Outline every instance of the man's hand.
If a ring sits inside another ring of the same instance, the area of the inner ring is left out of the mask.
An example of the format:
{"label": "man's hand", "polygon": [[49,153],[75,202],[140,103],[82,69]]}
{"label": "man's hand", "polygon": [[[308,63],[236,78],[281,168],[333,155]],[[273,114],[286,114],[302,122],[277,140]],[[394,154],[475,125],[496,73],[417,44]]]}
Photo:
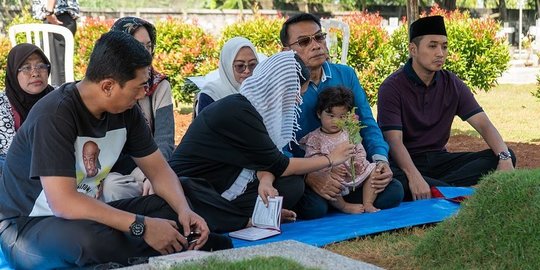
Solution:
{"label": "man's hand", "polygon": [[187,246],[187,242],[185,238],[179,233],[178,228],[175,222],[171,220],[163,219],[159,218],[145,217],[145,232],[143,238],[148,245],[162,254],[162,255],[169,254],[181,251]]}
{"label": "man's hand", "polygon": [[393,176],[393,174],[388,163],[389,162],[379,161],[376,166],[374,172],[369,176],[373,178],[372,179],[371,184],[372,182],[372,186],[375,190],[375,193],[379,193],[382,192],[391,181]]}
{"label": "man's hand", "polygon": [[317,171],[312,173],[307,174],[306,179],[306,184],[310,187],[320,196],[327,200],[331,201],[335,201],[335,198],[341,194],[343,178],[336,173],[328,172]]}
{"label": "man's hand", "polygon": [[423,177],[419,174],[414,177],[415,178],[407,176],[408,178],[409,187],[412,195],[412,199],[415,200],[430,199],[431,197],[431,190],[428,184]]}
{"label": "man's hand", "polygon": [[268,207],[268,197],[272,197],[277,196],[279,195],[277,190],[273,186],[273,182],[275,178],[275,177],[272,173],[263,171],[258,171],[257,173],[257,177],[259,180],[258,193],[259,195],[262,199],[265,205]]}
{"label": "man's hand", "polygon": [[[184,236],[183,240],[185,240],[186,246],[189,250],[195,249],[199,249],[207,242],[208,238],[210,232],[206,222],[205,223],[204,219],[190,209],[186,209],[179,213],[179,221],[183,228]],[[192,231],[201,235],[200,236],[194,245],[187,246],[187,238]]]}
{"label": "man's hand", "polygon": [[506,159],[508,160],[499,160],[497,168],[498,171],[509,171],[514,169],[514,167],[511,159]]}
{"label": "man's hand", "polygon": [[59,21],[55,14],[53,14],[45,17],[48,23],[51,24],[57,25],[61,25],[64,23],[60,21]]}
{"label": "man's hand", "polygon": [[350,175],[350,172],[349,172],[344,164],[339,164],[341,165],[333,166],[331,169],[331,173],[332,173],[339,177],[344,178],[348,175]]}

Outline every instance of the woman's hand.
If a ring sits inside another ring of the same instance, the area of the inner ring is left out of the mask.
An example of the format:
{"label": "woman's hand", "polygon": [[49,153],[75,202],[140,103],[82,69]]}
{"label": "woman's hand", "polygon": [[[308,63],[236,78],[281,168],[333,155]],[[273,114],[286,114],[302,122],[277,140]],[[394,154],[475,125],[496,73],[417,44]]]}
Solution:
{"label": "woman's hand", "polygon": [[264,171],[258,171],[257,173],[257,177],[259,180],[258,193],[259,195],[262,199],[265,205],[268,207],[268,197],[272,197],[277,196],[279,195],[277,190],[273,186],[273,181],[275,180],[275,176],[272,173]]}
{"label": "woman's hand", "polygon": [[348,142],[344,142],[340,144],[328,155],[333,166],[341,164],[350,159],[354,155],[355,145],[351,144]]}

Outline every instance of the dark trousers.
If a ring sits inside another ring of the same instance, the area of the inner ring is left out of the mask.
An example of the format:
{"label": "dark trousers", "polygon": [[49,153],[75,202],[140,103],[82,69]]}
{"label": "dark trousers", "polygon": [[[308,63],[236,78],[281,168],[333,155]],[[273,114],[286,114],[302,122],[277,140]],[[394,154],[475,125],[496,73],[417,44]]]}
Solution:
{"label": "dark trousers", "polygon": [[[51,85],[57,87],[63,84],[65,82],[65,41],[62,35],[56,34],[50,34],[49,37],[49,42],[51,50],[50,63],[51,61]],[[60,25],[67,28],[73,33],[74,37],[76,32],[77,26],[76,21],[68,13],[64,13],[57,16],[58,20],[64,24]]]}
{"label": "dark trousers", "polygon": [[[322,217],[327,214],[330,205],[327,200],[320,196],[314,191],[310,187],[306,186],[305,191],[301,199],[296,206],[295,211],[300,219],[313,219]],[[374,204],[375,207],[381,209],[386,209],[396,207],[400,204],[403,198],[403,189],[401,183],[393,178],[392,180],[382,192],[378,194]],[[362,203],[363,199],[362,188],[357,188],[353,193],[352,190],[349,194],[343,197],[346,202],[353,203]]]}
{"label": "dark trousers", "polygon": [[[238,196],[235,200],[229,201],[222,197],[220,192],[217,192],[205,179],[195,178],[181,178],[181,182],[185,193],[192,205],[194,211],[205,219],[212,232],[229,232],[245,228],[253,212],[258,192],[258,180],[256,179],[248,185],[244,193]],[[277,189],[280,196],[283,196],[283,209],[293,209],[304,193],[304,181],[302,176],[288,176],[279,178],[274,181],[273,186]]]}
{"label": "dark trousers", "polygon": [[[413,162],[426,181],[431,186],[471,186],[477,184],[480,178],[484,175],[488,174],[496,169],[499,161],[497,157],[490,148],[479,152],[460,152],[452,153],[444,151],[428,152],[411,156]],[[394,161],[391,161],[391,168],[395,178],[399,180],[403,185],[405,197],[404,200],[408,201],[412,200],[412,196],[406,175],[397,165]],[[514,152],[510,149],[514,166],[516,163]]]}
{"label": "dark trousers", "polygon": [[[112,262],[126,265],[141,258],[160,255],[161,254],[152,248],[141,238],[136,238],[127,233],[122,232],[97,222],[86,220],[68,220],[53,216],[28,218],[24,220],[13,221],[0,235],[1,247],[6,259],[14,269],[43,269],[77,267]],[[152,217],[157,217],[177,221],[178,216],[166,202],[155,195],[115,201],[108,204],[114,207],[129,212]],[[211,235],[203,250],[232,248],[231,240],[227,237],[220,235]]]}

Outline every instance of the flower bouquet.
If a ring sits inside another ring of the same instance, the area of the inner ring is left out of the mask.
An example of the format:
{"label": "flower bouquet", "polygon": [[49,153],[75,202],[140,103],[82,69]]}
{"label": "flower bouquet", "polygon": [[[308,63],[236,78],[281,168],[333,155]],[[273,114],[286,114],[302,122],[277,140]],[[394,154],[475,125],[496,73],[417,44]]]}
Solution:
{"label": "flower bouquet", "polygon": [[[355,113],[356,107],[353,107],[352,110],[347,113],[344,118],[337,120],[336,125],[348,133],[349,141],[351,144],[356,145],[362,142],[362,138],[360,134],[360,129],[366,126],[362,125],[357,114]],[[355,182],[356,174],[355,170],[354,161],[354,156],[350,158],[351,176],[354,185]],[[355,188],[353,184],[353,192]]]}

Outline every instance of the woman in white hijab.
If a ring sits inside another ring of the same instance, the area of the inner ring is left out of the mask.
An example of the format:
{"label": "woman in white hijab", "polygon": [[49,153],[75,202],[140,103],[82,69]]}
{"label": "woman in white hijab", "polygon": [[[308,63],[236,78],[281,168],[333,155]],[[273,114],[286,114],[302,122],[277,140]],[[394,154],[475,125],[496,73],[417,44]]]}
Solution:
{"label": "woman in white hijab", "polygon": [[259,62],[259,59],[254,45],[247,39],[243,37],[234,37],[226,42],[223,46],[221,51],[219,63],[219,77],[203,86],[202,90],[198,95],[196,107],[196,114],[200,113],[205,107],[218,100],[232,94],[237,94],[241,84],[247,78],[251,76],[253,71]]}
{"label": "woman in white hijab", "polygon": [[306,158],[288,158],[281,150],[294,139],[299,126],[297,120],[301,99],[301,90],[307,90],[309,75],[309,70],[292,51],[277,53],[257,66],[251,77],[247,78],[240,88],[240,93],[228,96],[216,102],[204,110],[196,117],[170,159],[169,164],[178,175],[188,177],[182,179],[182,184],[194,210],[204,218],[212,231],[221,232],[229,232],[249,226],[249,222],[258,194],[263,197],[279,195],[284,197],[283,204],[282,219],[294,220],[297,214],[291,211],[303,195],[304,187],[303,174],[342,163],[349,159],[353,151],[353,145],[345,143],[329,155]]}

